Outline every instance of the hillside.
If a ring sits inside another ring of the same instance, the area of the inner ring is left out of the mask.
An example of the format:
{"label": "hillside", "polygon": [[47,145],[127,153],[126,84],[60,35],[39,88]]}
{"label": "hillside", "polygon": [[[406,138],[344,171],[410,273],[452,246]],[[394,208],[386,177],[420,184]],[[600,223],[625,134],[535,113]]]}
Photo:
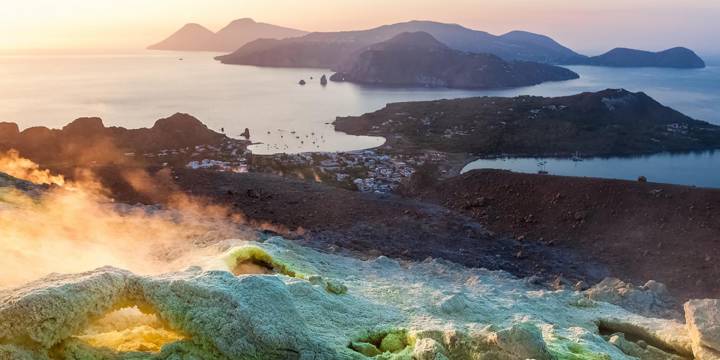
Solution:
{"label": "hillside", "polygon": [[163,41],[148,47],[149,49],[154,50],[197,51],[207,51],[226,52],[233,51],[252,41],[259,39],[281,39],[299,36],[306,34],[302,31],[269,24],[256,22],[249,18],[235,20],[219,31],[215,33],[198,24],[187,24]]}
{"label": "hillside", "polygon": [[387,41],[373,45],[339,66],[338,72],[331,77],[331,81],[343,81],[374,85],[439,87],[458,88],[498,88],[534,85],[542,82],[575,79],[578,75],[569,70],[549,65],[527,62],[507,62],[494,55],[467,53],[451,49],[438,41],[427,32],[402,33]]}
{"label": "hillside", "polygon": [[229,139],[224,135],[210,130],[197,119],[189,115],[179,113],[170,117],[156,121],[152,128],[134,129],[127,129],[120,127],[105,127],[100,118],[80,118],[60,129],[50,129],[46,127],[34,127],[19,131],[17,125],[12,123],[0,124],[0,151],[14,149],[37,162],[48,163],[70,161],[80,163],[98,162],[107,163],[122,161],[124,153],[133,153],[156,152],[166,149],[175,149],[200,145],[218,145]]}
{"label": "hillside", "polygon": [[720,127],[690,118],[657,102],[645,94],[609,89],[600,92],[553,98],[524,96],[512,98],[487,97],[390,104],[376,112],[356,117],[339,117],[335,122],[336,129],[350,134],[384,136],[389,140],[385,147],[405,149],[431,149],[440,151],[470,153],[482,156],[571,156],[578,152],[585,156],[630,155],[671,151],[688,151],[720,148]]}

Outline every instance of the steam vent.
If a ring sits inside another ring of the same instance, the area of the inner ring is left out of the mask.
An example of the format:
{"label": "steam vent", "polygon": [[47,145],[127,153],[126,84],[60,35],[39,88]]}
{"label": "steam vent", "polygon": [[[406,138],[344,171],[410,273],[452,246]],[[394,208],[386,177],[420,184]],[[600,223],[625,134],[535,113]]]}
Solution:
{"label": "steam vent", "polygon": [[[140,276],[111,266],[80,274],[55,275],[0,293],[0,359],[450,359],[717,359],[717,301],[691,301],[685,305],[686,323],[642,316],[592,297],[608,297],[607,289],[593,288],[585,292],[566,290],[551,291],[538,288],[505,273],[467,268],[441,261],[401,262],[382,257],[367,261],[321,253],[276,237],[257,243],[234,242],[235,246],[205,264],[210,270],[193,267],[188,270],[156,276]],[[617,289],[640,299],[652,290],[626,287]]]}

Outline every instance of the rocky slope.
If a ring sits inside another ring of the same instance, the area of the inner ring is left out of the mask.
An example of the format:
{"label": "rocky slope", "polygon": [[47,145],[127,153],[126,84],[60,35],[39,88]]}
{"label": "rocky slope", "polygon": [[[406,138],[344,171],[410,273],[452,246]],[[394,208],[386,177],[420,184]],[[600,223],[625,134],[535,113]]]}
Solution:
{"label": "rocky slope", "polygon": [[524,32],[513,32],[500,36],[470,29],[454,24],[446,24],[428,21],[413,21],[388,25],[368,30],[318,33],[311,33],[300,38],[281,40],[260,40],[250,43],[231,54],[218,57],[221,62],[229,64],[286,67],[303,67],[334,68],[357,52],[371,45],[386,41],[400,34],[408,32],[426,32],[453,49],[466,52],[493,54],[506,60],[534,61],[548,63],[570,62],[580,55],[545,36]]}
{"label": "rocky slope", "polygon": [[652,67],[675,68],[703,68],[706,66],[704,61],[695,53],[690,49],[679,47],[663,50],[665,51],[653,52],[623,48],[616,48],[602,55],[590,57],[573,62],[568,62],[568,64],[575,64],[601,66],[616,67]]}
{"label": "rocky slope", "polygon": [[389,104],[384,109],[357,117],[340,117],[334,123],[337,130],[356,135],[385,136],[388,140],[385,147],[401,150],[418,149],[431,149],[440,151],[470,153],[480,156],[571,156],[578,152],[583,156],[630,155],[668,151],[686,151],[715,149],[720,147],[720,127],[690,118],[657,102],[643,93],[609,89],[604,91],[552,98],[524,96],[512,98],[488,97]]}
{"label": "rocky slope", "polygon": [[252,41],[259,39],[281,39],[301,36],[307,33],[302,31],[254,21],[248,18],[243,18],[234,21],[216,33],[211,31],[199,24],[187,24],[163,41],[148,47],[149,49],[156,50],[195,51],[209,51],[226,52],[233,51]]}
{"label": "rocky slope", "polygon": [[414,86],[460,88],[497,88],[535,85],[547,81],[558,81],[578,78],[577,74],[563,68],[531,62],[507,62],[494,55],[486,54],[473,54],[451,49],[438,41],[429,34],[424,32],[400,34],[387,41],[373,45],[338,66],[338,72],[331,77],[331,81],[344,81],[365,84],[391,86]]}
{"label": "rocky slope", "polygon": [[[695,356],[699,359],[712,359],[718,348],[710,324],[717,319],[717,307],[706,301],[689,302],[687,308],[688,324],[639,316],[603,301],[592,300],[593,293],[543,290],[500,272],[466,268],[437,260],[402,263],[382,257],[367,261],[321,253],[289,243],[278,237],[262,243],[229,242],[227,252],[186,271],[156,276],[140,276],[110,267],[73,275],[53,275],[18,288],[0,291],[0,357],[18,359],[76,358],[149,359],[470,359],[485,357],[509,359],[681,359]],[[158,322],[136,320],[145,316],[135,310],[134,317],[108,325],[106,318],[117,316],[113,311],[133,306],[158,318]]]}
{"label": "rocky slope", "polygon": [[51,129],[44,127],[34,127],[19,131],[17,125],[12,123],[0,123],[0,150],[17,149],[22,155],[41,163],[66,162],[84,163],[97,162],[108,163],[121,161],[125,154],[140,155],[145,152],[155,152],[165,149],[173,149],[191,147],[198,145],[218,145],[229,139],[225,136],[209,129],[197,119],[189,115],[179,113],[170,117],[156,121],[152,128],[134,129],[127,129],[119,127],[105,127],[100,118],[80,118],[60,129]]}
{"label": "rocky slope", "polygon": [[[574,249],[581,257],[592,259],[605,265],[607,273],[628,281],[639,283],[654,279],[665,283],[678,298],[685,299],[696,297],[720,297],[720,265],[717,261],[717,235],[720,231],[720,219],[715,215],[720,204],[720,190],[630,181],[523,174],[488,169],[473,171],[438,183],[418,191],[414,198],[436,203],[470,216],[495,233],[513,236],[527,246],[539,244]],[[527,253],[519,263],[535,261],[534,255]]]}

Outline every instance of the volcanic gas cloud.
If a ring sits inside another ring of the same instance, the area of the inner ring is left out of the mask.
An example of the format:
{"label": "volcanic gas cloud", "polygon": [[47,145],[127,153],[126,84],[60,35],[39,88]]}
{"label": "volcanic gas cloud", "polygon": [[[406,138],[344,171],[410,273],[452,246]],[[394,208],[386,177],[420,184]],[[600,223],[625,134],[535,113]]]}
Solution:
{"label": "volcanic gas cloud", "polygon": [[[162,209],[157,206],[131,206],[115,203],[107,190],[94,180],[91,172],[85,171],[74,182],[42,169],[32,161],[23,158],[14,150],[0,156],[0,172],[37,184],[48,185],[38,191],[24,191],[9,187],[0,188],[0,264],[4,265],[0,277],[0,287],[22,283],[54,272],[69,273],[90,270],[102,266],[111,265],[143,274],[175,270],[192,263],[205,253],[218,251],[207,248],[216,240],[252,236],[239,226],[240,220],[221,207],[208,205],[180,193],[171,195],[170,206]],[[143,187],[140,191],[150,191],[146,181],[134,180],[132,184]],[[128,178],[143,179],[137,174],[130,174]]]}

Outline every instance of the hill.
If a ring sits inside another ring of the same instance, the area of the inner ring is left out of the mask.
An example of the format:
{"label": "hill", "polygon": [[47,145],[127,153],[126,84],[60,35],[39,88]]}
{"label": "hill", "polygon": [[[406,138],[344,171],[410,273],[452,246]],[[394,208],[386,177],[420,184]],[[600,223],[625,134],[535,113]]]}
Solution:
{"label": "hill", "polygon": [[586,58],[586,59],[577,63],[580,64],[615,67],[653,67],[676,68],[703,68],[706,66],[704,61],[695,53],[690,49],[679,47],[657,52],[653,52],[623,48],[617,48],[598,56]]}
{"label": "hill", "polygon": [[488,54],[474,54],[451,49],[437,40],[426,32],[402,33],[387,41],[373,45],[339,66],[339,71],[330,78],[334,81],[346,81],[365,84],[397,86],[411,86],[465,88],[496,88],[526,86],[548,81],[575,79],[578,75],[566,69],[549,65],[529,62],[507,62],[494,55]]}
{"label": "hill", "polygon": [[41,163],[71,162],[80,163],[106,163],[121,162],[125,153],[135,153],[156,152],[166,149],[174,149],[204,145],[219,145],[228,139],[225,135],[210,130],[197,119],[189,115],[179,113],[167,118],[158,120],[152,128],[130,129],[119,127],[105,127],[100,118],[80,118],[60,129],[50,129],[46,127],[34,127],[19,131],[14,123],[0,123],[0,151],[12,149],[18,150],[24,156]]}

